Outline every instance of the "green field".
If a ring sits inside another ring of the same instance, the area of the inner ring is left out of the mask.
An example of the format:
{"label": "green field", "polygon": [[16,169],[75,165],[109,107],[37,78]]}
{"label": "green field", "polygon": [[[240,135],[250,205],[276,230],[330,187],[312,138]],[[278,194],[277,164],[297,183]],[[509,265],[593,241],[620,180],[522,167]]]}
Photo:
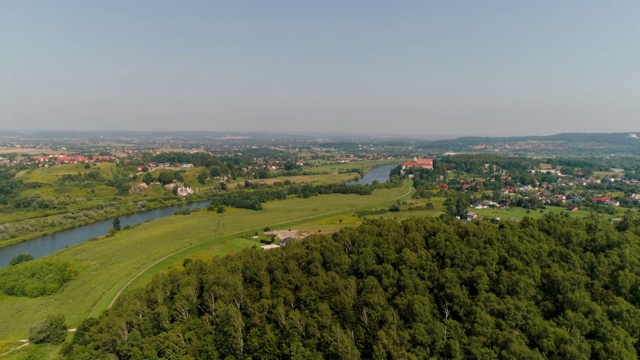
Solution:
{"label": "green field", "polygon": [[99,315],[126,284],[138,274],[143,274],[125,289],[143,285],[156,273],[180,262],[186,256],[214,256],[231,253],[253,245],[260,246],[258,240],[242,238],[268,226],[274,229],[291,228],[312,221],[318,221],[340,215],[347,215],[357,210],[390,205],[396,200],[410,196],[410,187],[408,182],[405,187],[393,189],[378,189],[368,196],[334,194],[313,197],[308,199],[297,198],[265,204],[263,211],[232,209],[222,214],[204,211],[195,212],[190,215],[176,215],[141,224],[130,230],[123,231],[112,237],[87,242],[64,250],[50,256],[52,258],[76,262],[81,270],[79,276],[67,284],[56,294],[35,299],[0,296],[0,340],[18,340],[26,337],[28,327],[49,315],[57,313],[65,315],[69,326],[74,327],[81,323],[86,317]]}
{"label": "green field", "polygon": [[476,213],[481,217],[487,219],[493,219],[497,217],[501,218],[503,220],[507,220],[513,217],[521,221],[526,216],[536,219],[540,218],[545,214],[552,212],[556,212],[568,215],[574,217],[583,217],[588,216],[591,212],[582,210],[573,212],[568,210],[564,207],[547,206],[545,209],[541,210],[533,209],[529,210],[519,207],[513,207],[505,209],[471,209],[469,210]]}
{"label": "green field", "polygon": [[396,164],[401,162],[401,160],[386,160],[378,161],[380,160],[372,161],[356,161],[345,163],[335,163],[323,164],[320,161],[320,165],[312,166],[304,166],[303,169],[304,172],[316,174],[326,174],[352,172],[353,169],[361,169],[366,172],[376,167],[389,164]]}

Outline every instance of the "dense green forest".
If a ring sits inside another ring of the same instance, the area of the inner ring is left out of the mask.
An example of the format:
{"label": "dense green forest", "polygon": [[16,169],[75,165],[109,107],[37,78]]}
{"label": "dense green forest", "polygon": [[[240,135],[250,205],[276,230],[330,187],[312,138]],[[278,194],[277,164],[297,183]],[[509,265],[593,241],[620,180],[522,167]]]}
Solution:
{"label": "dense green forest", "polygon": [[617,228],[596,217],[573,219],[551,213],[541,219],[495,224],[432,218],[416,218],[400,222],[392,220],[368,220],[358,228],[346,228],[332,235],[316,236],[268,252],[252,249],[208,262],[187,259],[184,270],[172,270],[156,277],[145,289],[139,289],[120,299],[115,307],[98,319],[88,319],[79,327],[72,343],[65,345],[63,352],[69,359],[93,359],[114,356],[121,359],[322,359],[420,359],[424,358],[531,359],[635,359],[640,349],[640,249],[636,222]]}

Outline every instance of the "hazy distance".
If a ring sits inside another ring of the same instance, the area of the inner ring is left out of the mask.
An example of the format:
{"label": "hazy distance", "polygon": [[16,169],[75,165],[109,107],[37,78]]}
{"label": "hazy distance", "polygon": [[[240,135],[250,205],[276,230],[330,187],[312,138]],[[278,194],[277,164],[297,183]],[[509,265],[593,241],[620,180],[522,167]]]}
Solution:
{"label": "hazy distance", "polygon": [[0,3],[0,129],[131,130],[262,131],[292,132],[319,131],[385,134],[478,135],[500,136],[552,134],[562,132],[614,132],[639,131],[640,114],[640,1],[262,1],[51,1],[7,0]]}

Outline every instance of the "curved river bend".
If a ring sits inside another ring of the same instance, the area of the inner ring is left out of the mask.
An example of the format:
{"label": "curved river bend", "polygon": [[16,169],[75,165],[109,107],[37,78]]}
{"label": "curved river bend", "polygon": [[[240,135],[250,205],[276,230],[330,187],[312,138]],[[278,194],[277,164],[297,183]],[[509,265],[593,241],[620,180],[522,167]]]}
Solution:
{"label": "curved river bend", "polygon": [[[9,265],[10,260],[18,254],[27,252],[36,258],[42,257],[67,247],[75,245],[93,238],[105,235],[112,226],[113,218],[110,219],[39,237],[34,239],[9,246],[0,249],[0,267],[4,267]],[[148,221],[174,214],[178,210],[202,208],[207,207],[210,201],[187,204],[181,204],[133,214],[120,216],[121,227],[136,225]]]}
{"label": "curved river bend", "polygon": [[375,179],[380,183],[383,183],[389,180],[390,171],[394,168],[398,166],[396,163],[391,165],[386,165],[375,168],[370,171],[363,177],[355,181],[349,182],[346,184],[351,185],[359,184],[366,185],[371,185]]}

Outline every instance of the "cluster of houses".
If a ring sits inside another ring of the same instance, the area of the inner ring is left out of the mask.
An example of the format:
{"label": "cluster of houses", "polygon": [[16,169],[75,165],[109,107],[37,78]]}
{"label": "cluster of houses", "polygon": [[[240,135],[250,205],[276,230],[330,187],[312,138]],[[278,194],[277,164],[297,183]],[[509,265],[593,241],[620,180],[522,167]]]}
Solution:
{"label": "cluster of houses", "polygon": [[[620,206],[620,202],[609,196],[584,197],[574,193],[566,194],[554,194],[545,189],[540,190],[540,189],[527,186],[518,188],[512,187],[502,189],[503,194],[513,194],[518,193],[522,194],[524,199],[527,200],[534,198],[543,204],[548,205],[571,204],[580,203],[588,199],[594,202],[610,206]],[[630,199],[635,200],[640,200],[640,195],[635,194],[630,196]],[[572,211],[577,210],[576,206],[569,206],[568,209]],[[474,203],[473,207],[477,209],[484,208],[484,206],[478,207]],[[497,207],[501,206],[503,202],[499,202],[496,206]],[[481,205],[486,205],[484,201]],[[534,193],[530,193],[533,191],[538,191]]]}
{"label": "cluster of houses", "polygon": [[50,155],[40,156],[32,156],[31,159],[34,163],[40,164],[40,166],[44,166],[52,164],[60,165],[63,164],[70,164],[85,163],[101,161],[104,162],[118,162],[117,158],[113,156],[93,156],[89,157],[81,155],[52,154],[51,154]]}
{"label": "cluster of houses", "polygon": [[[254,159],[256,163],[259,167],[263,167],[265,166],[270,170],[275,170],[280,169],[285,167],[279,163],[281,162],[277,160],[274,160],[266,161],[262,158],[256,158],[258,159]],[[245,170],[247,171],[251,170],[252,167],[250,165],[250,167]]]}
{"label": "cluster of houses", "polygon": [[169,163],[163,163],[151,162],[146,165],[138,165],[137,168],[138,171],[142,171],[146,168],[150,171],[157,169],[168,168],[192,168],[195,166],[191,163],[173,163],[175,164]]}

